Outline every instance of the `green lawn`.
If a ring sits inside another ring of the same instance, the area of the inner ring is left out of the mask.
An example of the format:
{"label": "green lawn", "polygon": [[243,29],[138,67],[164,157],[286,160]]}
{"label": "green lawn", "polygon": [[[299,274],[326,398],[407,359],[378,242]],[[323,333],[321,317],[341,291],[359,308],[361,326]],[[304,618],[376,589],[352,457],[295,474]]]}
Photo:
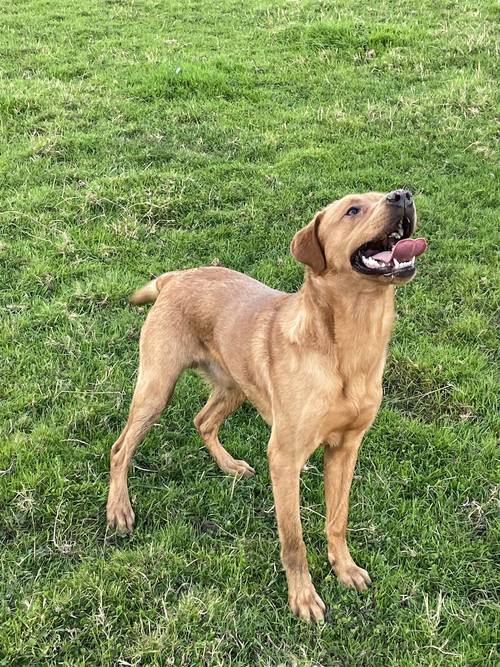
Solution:
{"label": "green lawn", "polygon": [[[0,437],[0,665],[250,665],[279,666],[496,665],[495,548],[498,544],[495,353],[497,346],[493,317],[498,277],[498,197],[495,137],[498,107],[495,52],[499,13],[494,0],[379,0],[212,2],[208,0],[20,0],[2,3],[0,39],[0,313],[1,372]],[[353,556],[371,573],[375,586],[365,595],[340,588],[328,567],[323,529],[322,461],[318,451],[302,478],[303,523],[312,576],[329,610],[328,622],[317,628],[294,620],[287,606],[266,458],[267,428],[249,405],[229,419],[221,434],[230,451],[256,466],[256,478],[238,481],[223,476],[202,446],[191,422],[208,393],[199,380],[188,375],[179,383],[172,405],[138,451],[129,484],[138,522],[132,538],[106,536],[105,517],[109,449],[125,422],[136,371],[138,335],[147,309],[128,306],[128,295],[156,273],[218,261],[287,291],[299,288],[303,271],[287,252],[292,234],[328,202],[351,191],[386,190],[410,186],[429,247],[415,282],[398,291],[398,319],[387,365],[383,407],[361,450],[352,496],[350,533]]]}

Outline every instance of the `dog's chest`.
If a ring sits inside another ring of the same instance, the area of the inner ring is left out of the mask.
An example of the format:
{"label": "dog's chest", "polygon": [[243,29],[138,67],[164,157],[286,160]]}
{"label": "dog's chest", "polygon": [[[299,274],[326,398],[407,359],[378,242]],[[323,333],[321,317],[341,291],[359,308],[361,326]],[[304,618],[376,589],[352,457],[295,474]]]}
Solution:
{"label": "dog's chest", "polygon": [[371,425],[377,413],[382,397],[382,390],[380,382],[368,384],[358,378],[356,382],[348,382],[338,387],[331,397],[330,406],[326,420],[326,431],[340,431],[367,428]]}
{"label": "dog's chest", "polygon": [[369,428],[377,413],[382,399],[382,379],[386,358],[386,343],[387,337],[384,332],[377,340],[370,340],[369,336],[364,336],[364,341],[352,339],[355,344],[350,345],[345,340],[343,346],[339,346],[331,367],[331,382],[329,388],[329,407],[326,421],[328,430],[338,431]]}
{"label": "dog's chest", "polygon": [[383,353],[376,361],[369,364],[368,368],[337,365],[327,389],[327,413],[324,421],[325,431],[329,432],[368,428],[374,420],[380,405],[382,397],[382,377],[385,360],[385,356]]}

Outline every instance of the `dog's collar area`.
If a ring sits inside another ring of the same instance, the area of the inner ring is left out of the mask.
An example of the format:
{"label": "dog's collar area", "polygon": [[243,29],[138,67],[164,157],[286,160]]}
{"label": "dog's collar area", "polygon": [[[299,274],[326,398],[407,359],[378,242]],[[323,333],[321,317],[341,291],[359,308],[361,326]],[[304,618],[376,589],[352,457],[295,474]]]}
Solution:
{"label": "dog's collar area", "polygon": [[411,239],[412,223],[406,216],[398,224],[396,230],[387,235],[364,244],[352,255],[351,262],[353,268],[359,272],[371,275],[379,275],[405,277],[411,277],[415,271],[415,258],[425,252],[428,244],[424,238]]}

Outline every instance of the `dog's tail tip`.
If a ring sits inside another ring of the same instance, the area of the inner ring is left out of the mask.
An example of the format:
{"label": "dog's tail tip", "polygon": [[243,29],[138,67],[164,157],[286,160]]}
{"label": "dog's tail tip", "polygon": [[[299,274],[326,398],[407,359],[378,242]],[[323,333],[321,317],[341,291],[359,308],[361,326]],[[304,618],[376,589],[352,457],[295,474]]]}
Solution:
{"label": "dog's tail tip", "polygon": [[141,305],[154,302],[159,294],[159,290],[157,284],[157,279],[155,278],[145,285],[133,293],[130,297],[129,302],[134,305]]}

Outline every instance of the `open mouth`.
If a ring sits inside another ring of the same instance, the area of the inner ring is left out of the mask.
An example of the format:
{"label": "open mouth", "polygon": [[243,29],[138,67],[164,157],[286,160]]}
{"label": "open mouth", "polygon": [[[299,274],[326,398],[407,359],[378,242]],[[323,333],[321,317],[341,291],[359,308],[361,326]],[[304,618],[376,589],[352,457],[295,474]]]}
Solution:
{"label": "open mouth", "polygon": [[358,271],[365,274],[404,277],[410,277],[415,271],[415,258],[425,252],[428,244],[424,238],[411,239],[410,235],[412,230],[412,222],[405,216],[398,224],[395,231],[366,243],[356,250],[351,259],[352,266]]}

